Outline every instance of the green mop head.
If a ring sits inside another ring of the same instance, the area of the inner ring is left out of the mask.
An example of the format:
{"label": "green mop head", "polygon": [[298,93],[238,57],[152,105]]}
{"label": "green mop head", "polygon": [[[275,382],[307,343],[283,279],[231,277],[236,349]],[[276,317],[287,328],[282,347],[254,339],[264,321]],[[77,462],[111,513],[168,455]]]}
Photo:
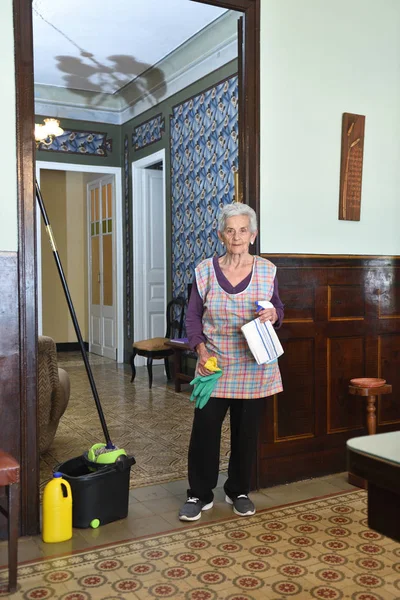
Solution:
{"label": "green mop head", "polygon": [[119,456],[127,456],[126,451],[122,449],[117,448],[109,449],[105,443],[97,443],[90,448],[88,452],[88,460],[100,464],[112,464],[116,461]]}

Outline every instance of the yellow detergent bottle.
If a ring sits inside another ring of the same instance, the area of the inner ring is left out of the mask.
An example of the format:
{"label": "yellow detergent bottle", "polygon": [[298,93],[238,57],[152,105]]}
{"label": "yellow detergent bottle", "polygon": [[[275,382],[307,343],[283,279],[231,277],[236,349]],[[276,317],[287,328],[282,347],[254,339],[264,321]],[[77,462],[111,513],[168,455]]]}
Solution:
{"label": "yellow detergent bottle", "polygon": [[49,481],[45,487],[43,494],[42,517],[42,538],[45,543],[53,543],[65,541],[72,538],[72,494],[69,482],[62,478],[62,473],[58,472],[54,472],[53,479]]}

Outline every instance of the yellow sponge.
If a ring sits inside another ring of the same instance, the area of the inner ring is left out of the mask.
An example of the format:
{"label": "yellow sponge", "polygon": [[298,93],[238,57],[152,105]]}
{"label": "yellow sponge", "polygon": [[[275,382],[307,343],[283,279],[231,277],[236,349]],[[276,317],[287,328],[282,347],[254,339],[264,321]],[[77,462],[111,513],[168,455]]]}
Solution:
{"label": "yellow sponge", "polygon": [[217,360],[216,357],[212,356],[206,362],[204,366],[204,368],[214,372],[219,371],[221,371],[217,364]]}

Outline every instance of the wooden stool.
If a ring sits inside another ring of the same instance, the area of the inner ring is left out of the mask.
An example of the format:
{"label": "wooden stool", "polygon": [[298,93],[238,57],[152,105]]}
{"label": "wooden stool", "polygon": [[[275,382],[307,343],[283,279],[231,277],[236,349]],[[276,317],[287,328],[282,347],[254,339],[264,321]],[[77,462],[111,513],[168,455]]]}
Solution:
{"label": "wooden stool", "polygon": [[0,506],[0,511],[8,520],[8,557],[9,579],[8,587],[10,593],[16,591],[17,583],[17,554],[19,527],[19,515],[20,487],[19,483],[20,479],[20,465],[12,456],[0,450],[0,487],[5,487],[8,503],[7,510]]}
{"label": "wooden stool", "polygon": [[361,387],[349,385],[349,393],[352,395],[367,397],[367,424],[368,434],[372,435],[376,433],[376,396],[388,394],[392,392],[392,386],[388,384],[383,385],[378,387]]}
{"label": "wooden stool", "polygon": [[[367,413],[367,426],[368,434],[372,435],[376,434],[376,400],[377,396],[392,393],[392,386],[388,384],[384,384],[380,386],[366,386],[364,387],[356,386],[349,384],[349,393],[352,395],[366,397],[367,401],[366,411]],[[348,475],[348,480],[351,484],[362,488],[367,489],[367,482],[363,479],[349,472]]]}

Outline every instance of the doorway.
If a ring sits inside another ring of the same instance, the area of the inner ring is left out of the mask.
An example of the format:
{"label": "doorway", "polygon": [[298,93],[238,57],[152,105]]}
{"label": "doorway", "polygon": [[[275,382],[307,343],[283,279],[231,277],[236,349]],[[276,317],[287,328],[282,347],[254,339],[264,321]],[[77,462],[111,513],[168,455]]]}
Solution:
{"label": "doorway", "polygon": [[[123,308],[123,249],[122,226],[122,196],[121,169],[117,167],[95,167],[87,165],[80,165],[65,163],[56,163],[44,161],[36,161],[36,177],[39,184],[42,170],[71,172],[88,174],[86,179],[90,179],[89,174],[95,179],[99,175],[106,178],[104,182],[112,183],[113,192],[111,210],[114,205],[113,220],[111,226],[113,230],[113,245],[114,251],[112,258],[114,284],[112,288],[113,294],[112,314],[114,326],[111,335],[110,332],[109,306],[105,305],[105,309],[101,311],[102,320],[95,323],[97,327],[102,324],[104,334],[97,333],[96,340],[104,340],[100,348],[95,347],[93,351],[104,355],[120,363],[124,361]],[[40,336],[43,331],[43,303],[42,286],[43,282],[41,264],[42,266],[42,242],[41,219],[39,208],[37,208],[36,215],[37,288],[38,320],[38,332]],[[90,310],[88,316],[88,340],[93,339],[93,320]],[[112,344],[112,352],[109,346],[110,336],[113,337]],[[92,286],[88,285],[89,291]]]}
{"label": "doorway", "polygon": [[[19,237],[20,251],[17,256],[19,307],[20,314],[18,334],[21,360],[15,362],[15,367],[10,375],[10,381],[19,380],[23,382],[19,398],[21,419],[20,423],[22,471],[22,530],[24,534],[37,532],[39,524],[39,496],[38,443],[36,429],[29,425],[35,421],[37,412],[37,311],[39,300],[37,293],[35,222],[36,203],[34,185],[34,145],[31,140],[34,127],[34,95],[33,72],[32,19],[31,2],[24,0],[14,0],[14,19],[16,95],[16,120],[19,125],[16,132],[18,204],[19,210]],[[197,0],[229,9],[243,11],[245,17],[243,42],[244,60],[240,81],[246,91],[246,102],[243,106],[242,125],[240,133],[243,164],[243,199],[258,212],[259,204],[259,175],[260,171],[259,134],[260,53],[259,49],[260,33],[260,0]]]}
{"label": "doorway", "polygon": [[[165,318],[166,310],[166,182],[165,163],[165,150],[161,150],[146,157],[132,163],[132,209],[133,237],[134,309],[134,339],[139,340],[157,337],[164,337],[166,326]],[[145,358],[137,356],[135,360],[137,366],[144,366]]]}

